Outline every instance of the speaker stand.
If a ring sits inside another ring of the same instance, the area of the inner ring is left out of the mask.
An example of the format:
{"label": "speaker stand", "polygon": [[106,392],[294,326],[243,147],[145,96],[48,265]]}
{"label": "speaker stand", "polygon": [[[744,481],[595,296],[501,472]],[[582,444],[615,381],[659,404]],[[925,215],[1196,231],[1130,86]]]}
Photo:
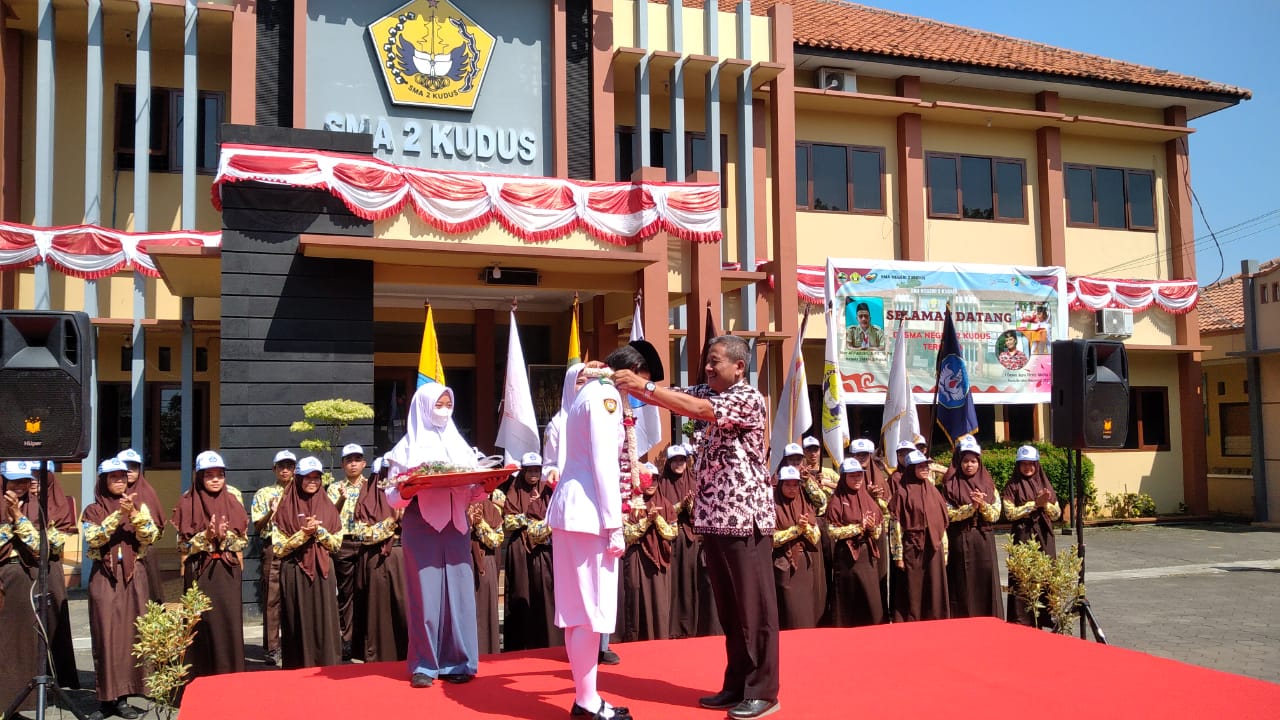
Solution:
{"label": "speaker stand", "polygon": [[47,499],[49,480],[45,461],[40,461],[40,487],[37,498],[39,525],[39,544],[36,595],[36,615],[39,626],[37,634],[37,651],[40,662],[39,670],[17,697],[13,699],[0,717],[11,718],[32,692],[36,693],[36,720],[44,720],[49,703],[50,694],[79,720],[102,720],[102,714],[96,711],[86,717],[57,683],[49,652],[47,640],[51,600],[48,588],[48,567],[49,561]]}
{"label": "speaker stand", "polygon": [[[1086,549],[1084,539],[1084,510],[1086,501],[1085,497],[1082,458],[1082,454],[1079,448],[1068,450],[1068,465],[1074,493],[1075,510],[1073,517],[1076,533],[1077,552],[1081,561],[1079,576],[1079,584],[1084,587],[1085,579],[1085,563]],[[1105,635],[1097,623],[1087,597],[1082,596],[1077,600],[1076,609],[1080,617],[1079,637],[1083,640],[1086,636],[1086,621],[1091,630],[1096,641],[1107,645]]]}

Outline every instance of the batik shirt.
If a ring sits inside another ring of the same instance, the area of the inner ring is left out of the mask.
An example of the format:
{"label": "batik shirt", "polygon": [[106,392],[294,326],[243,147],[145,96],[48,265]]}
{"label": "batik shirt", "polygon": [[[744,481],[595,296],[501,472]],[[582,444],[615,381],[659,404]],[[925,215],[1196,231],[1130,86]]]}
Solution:
{"label": "batik shirt", "polygon": [[338,508],[342,527],[346,538],[353,540],[361,540],[364,533],[356,531],[355,511],[358,504],[362,485],[367,481],[362,476],[360,481],[353,483],[345,478],[342,480],[331,483],[326,490],[329,499]]}
{"label": "batik shirt", "polygon": [[765,432],[766,404],[760,392],[745,382],[738,382],[722,393],[716,393],[706,384],[672,390],[710,401],[715,419],[707,424],[694,469],[697,485],[694,519],[695,532],[704,535],[750,536],[756,531],[772,535],[775,529],[775,504],[769,479]]}
{"label": "batik shirt", "polygon": [[[266,519],[273,516],[275,509],[280,501],[284,490],[286,486],[278,483],[261,488],[255,494],[251,505],[250,516],[251,521],[256,528]],[[269,539],[274,529],[274,522],[267,522],[260,534],[263,538]]]}

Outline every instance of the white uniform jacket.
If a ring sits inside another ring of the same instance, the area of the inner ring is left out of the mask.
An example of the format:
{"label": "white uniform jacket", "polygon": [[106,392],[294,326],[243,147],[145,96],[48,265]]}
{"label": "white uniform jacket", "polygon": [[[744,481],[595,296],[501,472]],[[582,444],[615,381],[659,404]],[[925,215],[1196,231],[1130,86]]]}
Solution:
{"label": "white uniform jacket", "polygon": [[566,446],[564,467],[547,511],[547,520],[551,529],[600,535],[622,527],[622,507],[619,459],[623,444],[622,401],[616,388],[610,383],[597,381],[586,384],[578,394],[567,416],[563,434],[558,440]]}

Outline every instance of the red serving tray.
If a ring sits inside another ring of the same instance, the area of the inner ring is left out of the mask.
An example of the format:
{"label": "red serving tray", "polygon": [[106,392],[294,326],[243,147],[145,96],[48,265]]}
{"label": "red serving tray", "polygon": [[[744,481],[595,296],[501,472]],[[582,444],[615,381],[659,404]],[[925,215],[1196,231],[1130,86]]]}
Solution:
{"label": "red serving tray", "polygon": [[458,487],[479,484],[483,485],[486,492],[491,492],[514,472],[519,468],[515,464],[501,468],[484,470],[450,473],[409,475],[400,481],[401,493],[406,489],[413,488],[417,491],[428,489],[437,489]]}

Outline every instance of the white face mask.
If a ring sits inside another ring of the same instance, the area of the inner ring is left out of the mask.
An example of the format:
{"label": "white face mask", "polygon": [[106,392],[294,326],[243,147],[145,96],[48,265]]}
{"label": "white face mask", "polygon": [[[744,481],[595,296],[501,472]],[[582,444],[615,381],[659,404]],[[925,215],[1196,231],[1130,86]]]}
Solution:
{"label": "white face mask", "polygon": [[453,410],[452,406],[440,407],[435,407],[433,406],[431,410],[431,415],[432,419],[436,424],[441,425],[446,423],[450,420]]}

